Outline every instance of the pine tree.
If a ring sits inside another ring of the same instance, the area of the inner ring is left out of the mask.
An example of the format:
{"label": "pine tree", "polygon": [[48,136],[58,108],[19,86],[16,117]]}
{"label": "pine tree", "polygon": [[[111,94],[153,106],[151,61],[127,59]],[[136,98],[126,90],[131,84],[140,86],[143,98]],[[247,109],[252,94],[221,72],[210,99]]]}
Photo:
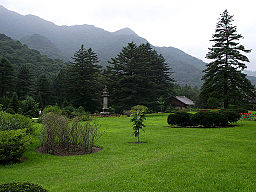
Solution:
{"label": "pine tree", "polygon": [[114,103],[115,107],[118,112],[129,109],[133,106],[138,105],[144,105],[155,111],[158,107],[157,99],[161,96],[167,101],[170,100],[170,96],[172,95],[172,80],[170,77],[170,70],[167,66],[165,60],[162,55],[157,54],[157,52],[151,48],[149,43],[138,46],[133,42],[128,44],[117,56],[118,57],[113,58],[108,62],[112,65],[108,69],[108,73],[112,82],[110,86],[110,92],[112,96],[112,103]]}
{"label": "pine tree", "polygon": [[19,99],[24,100],[27,96],[31,95],[32,85],[32,76],[27,66],[23,65],[19,68],[17,79],[16,89]]}
{"label": "pine tree", "polygon": [[6,97],[8,92],[9,94],[12,90],[15,77],[14,77],[13,73],[13,69],[10,62],[5,58],[1,58],[0,63],[0,97]]}
{"label": "pine tree", "polygon": [[223,104],[224,108],[228,108],[229,104],[241,104],[247,101],[253,93],[252,94],[253,87],[250,82],[242,72],[246,67],[245,62],[249,62],[248,58],[241,52],[248,53],[251,51],[246,49],[243,45],[240,45],[239,41],[242,37],[242,35],[237,33],[237,27],[232,25],[233,16],[229,14],[226,9],[221,15],[216,27],[215,33],[212,40],[215,44],[209,50],[208,55],[207,53],[206,58],[213,60],[213,61],[206,65],[207,67],[204,71],[204,75],[202,79],[204,83],[201,89],[200,99],[204,104],[209,105],[212,100],[218,100],[219,104]]}
{"label": "pine tree", "polygon": [[94,112],[100,107],[102,86],[99,84],[98,80],[101,69],[100,71],[101,66],[97,64],[99,61],[97,56],[95,52],[90,48],[86,50],[82,44],[80,49],[74,54],[73,61],[69,67],[67,85],[67,93],[68,101],[75,107],[83,106],[87,111]]}
{"label": "pine tree", "polygon": [[53,91],[53,87],[51,82],[49,78],[48,79],[46,75],[41,75],[38,80],[37,83],[37,94],[38,98],[37,102],[40,103],[40,107],[44,108],[45,107],[48,105],[54,105],[55,103]]}

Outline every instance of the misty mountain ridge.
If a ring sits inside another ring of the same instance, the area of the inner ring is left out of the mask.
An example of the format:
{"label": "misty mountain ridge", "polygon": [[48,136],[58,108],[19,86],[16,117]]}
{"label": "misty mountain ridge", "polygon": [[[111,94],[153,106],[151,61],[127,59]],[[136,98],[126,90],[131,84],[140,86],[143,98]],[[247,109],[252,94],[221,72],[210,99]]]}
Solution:
{"label": "misty mountain ridge", "polygon": [[[59,58],[63,60],[67,60],[72,57],[77,50],[84,44],[86,48],[91,48],[98,54],[101,66],[106,66],[111,58],[116,56],[128,43],[133,42],[138,45],[147,42],[147,40],[139,36],[130,28],[125,28],[112,32],[107,31],[101,28],[86,24],[82,25],[67,26],[65,25],[60,26],[56,25],[52,22],[47,21],[37,16],[31,15],[21,15],[12,11],[10,11],[2,6],[0,6],[0,33],[3,33],[12,38],[20,41],[26,44],[31,48],[35,49],[52,58]],[[172,47],[157,47],[153,46],[151,47],[164,56],[169,67],[172,69],[174,78],[178,84],[183,85],[188,84],[194,86],[201,86],[201,81],[202,71],[206,64],[201,60],[187,54],[179,49]]]}

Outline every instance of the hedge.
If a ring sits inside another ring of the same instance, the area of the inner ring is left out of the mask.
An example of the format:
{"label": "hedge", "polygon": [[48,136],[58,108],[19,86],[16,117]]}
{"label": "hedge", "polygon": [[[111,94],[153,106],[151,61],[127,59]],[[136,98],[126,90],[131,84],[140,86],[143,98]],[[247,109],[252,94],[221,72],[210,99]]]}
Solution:
{"label": "hedge", "polygon": [[184,112],[179,112],[172,114],[169,115],[167,120],[168,124],[173,125],[177,125],[183,127],[192,126],[213,127],[225,127],[231,125],[229,124],[235,122],[240,119],[240,115],[237,111],[229,110],[221,110],[217,112],[205,111],[201,111],[195,114],[192,114]]}

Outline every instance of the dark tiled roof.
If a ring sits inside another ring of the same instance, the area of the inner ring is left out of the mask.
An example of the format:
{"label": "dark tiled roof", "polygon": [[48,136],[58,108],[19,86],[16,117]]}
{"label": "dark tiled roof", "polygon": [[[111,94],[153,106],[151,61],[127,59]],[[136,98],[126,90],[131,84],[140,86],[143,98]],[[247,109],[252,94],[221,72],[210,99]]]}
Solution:
{"label": "dark tiled roof", "polygon": [[175,98],[183,103],[187,105],[195,105],[193,101],[184,96],[176,96]]}

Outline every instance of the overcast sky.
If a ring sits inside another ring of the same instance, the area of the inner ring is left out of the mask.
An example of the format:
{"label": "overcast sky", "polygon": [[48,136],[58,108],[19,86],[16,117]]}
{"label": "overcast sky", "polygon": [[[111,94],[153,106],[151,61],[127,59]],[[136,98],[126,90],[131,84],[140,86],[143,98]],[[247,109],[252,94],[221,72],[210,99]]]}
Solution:
{"label": "overcast sky", "polygon": [[34,0],[0,0],[0,4],[8,9],[24,15],[29,14],[36,15],[46,20],[51,21],[58,25],[71,25],[88,24],[96,26],[112,32],[128,26],[140,36],[146,38],[149,42],[155,46],[172,46],[180,49],[189,54],[205,61],[205,56],[211,44],[209,41],[214,33],[217,20],[222,12],[226,9],[234,16],[234,23],[237,27],[237,31],[245,37],[241,42],[247,49],[252,49],[251,53],[247,55],[251,62],[247,65],[249,70],[256,70],[256,1],[254,0],[125,0]]}

